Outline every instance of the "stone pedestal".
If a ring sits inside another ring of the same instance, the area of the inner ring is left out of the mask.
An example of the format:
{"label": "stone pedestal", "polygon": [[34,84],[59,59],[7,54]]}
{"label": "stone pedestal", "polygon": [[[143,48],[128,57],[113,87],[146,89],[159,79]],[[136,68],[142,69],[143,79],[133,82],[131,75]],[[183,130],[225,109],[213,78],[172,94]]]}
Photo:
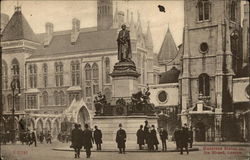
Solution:
{"label": "stone pedestal", "polygon": [[155,125],[156,129],[158,127],[157,122],[158,117],[156,116],[135,115],[134,115],[130,116],[95,116],[93,119],[93,125],[97,125],[99,129],[101,129],[102,130],[103,138],[104,143],[108,141],[109,142],[115,142],[116,137],[116,133],[119,128],[118,125],[121,123],[123,127],[127,134],[127,142],[130,143],[135,143],[133,144],[137,145],[137,138],[136,133],[140,126],[140,125],[144,125],[146,120],[149,122],[149,125]]}
{"label": "stone pedestal", "polygon": [[129,61],[125,62],[119,62],[115,64],[113,72],[109,75],[113,78],[112,81],[112,94],[113,92],[112,99],[112,104],[114,104],[115,103],[117,99],[121,98],[126,99],[130,99],[130,98],[134,92],[135,94],[138,90],[138,82],[137,78],[141,75],[136,71],[136,67],[133,61]]}

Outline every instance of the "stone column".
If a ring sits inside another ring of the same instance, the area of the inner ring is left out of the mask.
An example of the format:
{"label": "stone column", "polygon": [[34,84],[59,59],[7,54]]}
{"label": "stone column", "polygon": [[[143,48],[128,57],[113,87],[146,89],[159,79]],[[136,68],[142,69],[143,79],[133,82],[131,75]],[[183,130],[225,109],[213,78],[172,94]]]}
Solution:
{"label": "stone column", "polygon": [[221,111],[217,111],[217,113],[214,118],[215,122],[214,121],[215,125],[215,141],[217,142],[221,141],[222,135],[221,134],[222,126],[221,128],[222,124],[222,114],[218,113]]}

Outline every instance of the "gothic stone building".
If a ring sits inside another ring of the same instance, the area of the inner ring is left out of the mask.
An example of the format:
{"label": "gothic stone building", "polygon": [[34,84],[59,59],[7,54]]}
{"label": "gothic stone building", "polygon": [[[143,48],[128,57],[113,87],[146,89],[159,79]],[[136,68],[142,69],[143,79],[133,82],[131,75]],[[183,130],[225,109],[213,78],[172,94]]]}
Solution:
{"label": "gothic stone building", "polygon": [[248,60],[249,48],[249,4],[244,4],[244,11],[243,26],[241,26],[241,0],[184,0],[184,20],[183,43],[177,48],[172,38],[170,30],[168,30],[159,53],[159,63],[165,66],[166,72],[162,73],[158,85],[151,85],[151,99],[159,110],[159,126],[167,128],[170,134],[174,132],[176,125],[176,121],[181,122],[178,124],[186,124],[194,130],[194,140],[199,141],[235,141],[245,141],[250,139],[249,113],[250,109],[250,94],[249,75],[250,73]]}
{"label": "gothic stone building", "polygon": [[116,40],[121,24],[126,23],[130,30],[133,58],[138,71],[141,75],[139,79],[139,88],[144,89],[147,83],[152,84],[158,81],[157,69],[154,65],[153,45],[150,27],[147,27],[147,33],[143,33],[139,14],[136,22],[133,18],[133,13],[127,13],[127,20],[124,22],[124,12],[118,11],[117,6],[113,17],[113,4],[112,0],[97,0],[97,27],[83,28],[80,27],[80,22],[76,17],[72,21],[72,30],[54,31],[53,23],[45,23],[45,33],[35,34],[27,21],[23,15],[20,7],[16,7],[15,11],[10,20],[8,20],[8,16],[4,15],[4,18],[1,24],[4,28],[2,32],[2,42],[1,42],[3,54],[2,66],[3,76],[3,94],[2,98],[3,104],[3,119],[1,127],[10,130],[7,126],[11,126],[11,112],[13,105],[13,95],[10,86],[12,79],[15,77],[20,80],[21,93],[20,96],[14,95],[15,118],[16,122],[15,128],[19,127],[18,123],[21,119],[29,129],[36,129],[38,132],[52,130],[53,135],[57,135],[61,128],[61,122],[65,121],[91,124],[93,114],[95,110],[93,104],[94,96],[100,91],[105,94],[108,101],[111,101],[112,91],[112,80],[109,75],[117,61],[117,44]]}

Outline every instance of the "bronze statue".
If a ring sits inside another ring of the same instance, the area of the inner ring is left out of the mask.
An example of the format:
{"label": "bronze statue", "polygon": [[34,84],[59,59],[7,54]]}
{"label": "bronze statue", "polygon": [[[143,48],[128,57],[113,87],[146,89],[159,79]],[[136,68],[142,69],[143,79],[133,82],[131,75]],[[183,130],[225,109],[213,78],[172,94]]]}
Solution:
{"label": "bronze statue", "polygon": [[120,27],[123,29],[119,32],[117,40],[118,48],[118,58],[119,62],[131,61],[132,55],[130,39],[130,35],[128,30],[126,29],[126,25],[124,24]]}
{"label": "bronze statue", "polygon": [[105,95],[102,95],[101,92],[98,92],[98,94],[95,98],[94,102],[96,111],[96,115],[101,115],[103,112],[103,108],[105,104],[107,104],[106,98]]}

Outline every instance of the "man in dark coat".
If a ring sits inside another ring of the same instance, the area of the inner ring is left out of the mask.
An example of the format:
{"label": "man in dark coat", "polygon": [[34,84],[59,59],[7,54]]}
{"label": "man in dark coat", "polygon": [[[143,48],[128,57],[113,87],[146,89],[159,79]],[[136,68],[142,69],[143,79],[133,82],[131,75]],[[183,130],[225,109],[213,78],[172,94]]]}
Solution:
{"label": "man in dark coat", "polygon": [[140,125],[140,129],[138,129],[136,136],[137,134],[137,144],[139,145],[139,149],[142,150],[142,145],[144,145],[144,137],[145,137],[143,129],[143,125]]}
{"label": "man in dark coat", "polygon": [[119,130],[117,131],[116,138],[116,142],[119,149],[119,153],[124,153],[125,155],[125,148],[126,136],[126,132],[123,128],[122,130],[122,124],[119,124]]}
{"label": "man in dark coat", "polygon": [[192,148],[193,140],[193,133],[192,128],[191,126],[188,132],[188,139],[190,146],[190,148]]}
{"label": "man in dark coat", "polygon": [[148,146],[149,142],[148,144],[149,138],[149,127],[150,127],[147,120],[145,121],[144,130],[144,135],[145,143],[147,144],[148,150],[149,148],[149,144]]}
{"label": "man in dark coat", "polygon": [[158,150],[158,146],[159,142],[157,137],[157,133],[155,129],[155,127],[156,126],[152,125],[151,136],[152,134],[152,143],[154,147],[155,145],[155,150],[157,151]]}
{"label": "man in dark coat", "polygon": [[162,140],[162,151],[166,151],[167,149],[166,141],[168,138],[168,134],[166,130],[162,128],[161,127],[160,133],[159,131],[161,142]]}
{"label": "man in dark coat", "polygon": [[188,145],[188,129],[184,124],[184,127],[182,127],[181,134],[181,139],[180,146],[181,144],[180,148],[181,148],[180,154],[183,154],[183,148],[185,148],[187,152],[187,154],[189,154]]}
{"label": "man in dark coat", "polygon": [[100,129],[99,130],[97,126],[95,126],[94,136],[94,140],[96,144],[97,148],[97,150],[101,150],[102,138],[102,133]]}
{"label": "man in dark coat", "polygon": [[82,147],[82,143],[81,140],[82,132],[80,128],[79,130],[79,125],[77,124],[74,125],[75,128],[72,130],[71,135],[72,142],[71,147],[74,148],[75,152],[75,158],[80,158],[80,151]]}
{"label": "man in dark coat", "polygon": [[92,134],[92,132],[89,128],[89,125],[87,124],[84,125],[85,129],[84,129],[82,137],[83,137],[83,145],[86,151],[86,154],[87,158],[90,158],[91,154],[91,148],[93,147],[92,144],[94,141]]}
{"label": "man in dark coat", "polygon": [[180,149],[181,137],[181,131],[177,126],[174,132],[174,137],[176,144],[176,149],[179,150]]}
{"label": "man in dark coat", "polygon": [[31,139],[33,143],[34,141],[35,148],[37,145],[37,137],[34,129],[31,134]]}

